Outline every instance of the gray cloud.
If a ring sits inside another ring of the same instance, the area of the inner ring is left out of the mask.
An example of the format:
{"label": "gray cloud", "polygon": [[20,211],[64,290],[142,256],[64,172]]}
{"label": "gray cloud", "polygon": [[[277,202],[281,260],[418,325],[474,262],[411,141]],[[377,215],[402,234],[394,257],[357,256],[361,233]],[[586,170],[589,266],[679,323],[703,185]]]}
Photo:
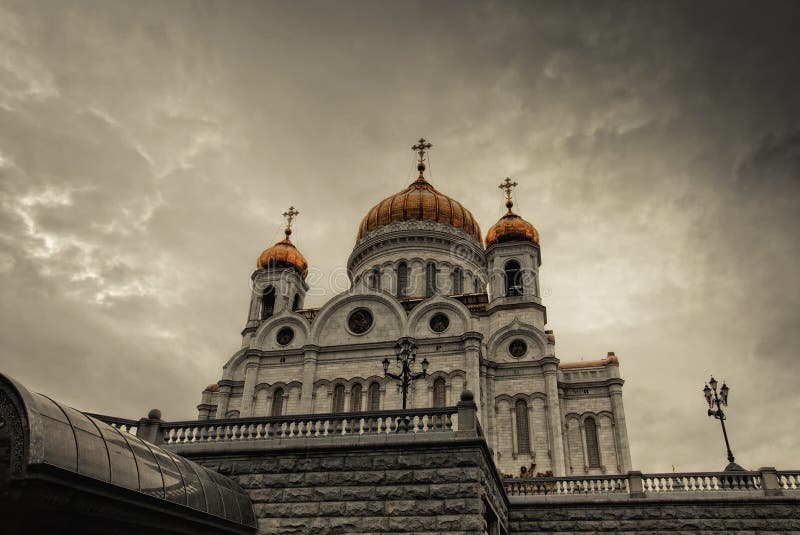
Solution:
{"label": "gray cloud", "polygon": [[800,79],[795,64],[797,6],[790,2],[680,2],[436,3],[90,2],[10,2],[0,7],[0,309],[1,369],[36,389],[85,409],[137,417],[156,404],[171,419],[191,417],[200,392],[236,348],[248,301],[248,276],[260,251],[281,237],[281,212],[291,203],[302,211],[293,237],[312,265],[328,276],[346,263],[360,219],[373,203],[402,188],[414,175],[410,144],[422,134],[435,142],[431,171],[435,185],[471,209],[485,231],[503,212],[495,183],[508,174],[518,180],[517,207],[542,233],[546,302],[562,360],[597,357],[613,349],[622,361],[634,462],[644,470],[713,469],[725,464],[718,427],[704,415],[700,387],[710,372],[727,378],[732,388],[730,422],[734,450],[743,466],[793,466],[800,438],[789,430],[796,426],[800,294],[795,274],[798,258]]}

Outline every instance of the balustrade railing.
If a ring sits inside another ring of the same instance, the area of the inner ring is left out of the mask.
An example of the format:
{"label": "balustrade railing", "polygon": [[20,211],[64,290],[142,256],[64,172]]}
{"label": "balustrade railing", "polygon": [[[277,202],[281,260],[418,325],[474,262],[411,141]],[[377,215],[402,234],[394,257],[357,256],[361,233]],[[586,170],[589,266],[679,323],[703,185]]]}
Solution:
{"label": "balustrade railing", "polygon": [[622,494],[637,498],[654,497],[670,493],[680,493],[685,496],[714,497],[722,493],[763,493],[770,496],[800,494],[800,471],[777,471],[773,468],[762,468],[757,471],[670,473],[643,474],[636,472],[620,475],[517,478],[503,478],[503,485],[508,496],[549,496],[607,495]]}
{"label": "balustrade railing", "polygon": [[139,421],[130,419],[121,418],[105,415],[90,413],[85,413],[89,416],[114,427],[121,431],[136,435],[138,430]]}
{"label": "balustrade railing", "polygon": [[779,485],[781,490],[800,491],[800,470],[796,471],[780,471],[776,472]]}
{"label": "balustrade railing", "polygon": [[757,490],[761,488],[761,477],[759,472],[709,472],[705,473],[678,473],[642,474],[642,484],[644,492],[654,493],[673,492],[735,491]]}
{"label": "balustrade railing", "polygon": [[507,478],[503,480],[507,495],[512,496],[555,495],[607,494],[612,493],[628,493],[628,475],[610,475],[607,476],[544,477],[532,478]]}
{"label": "balustrade railing", "polygon": [[415,409],[403,411],[393,411],[302,415],[298,416],[239,418],[220,420],[208,420],[177,422],[165,422],[160,425],[161,442],[167,444],[294,438],[323,437],[401,432],[412,433],[423,433],[452,430],[457,420],[458,409],[454,407],[441,408]]}

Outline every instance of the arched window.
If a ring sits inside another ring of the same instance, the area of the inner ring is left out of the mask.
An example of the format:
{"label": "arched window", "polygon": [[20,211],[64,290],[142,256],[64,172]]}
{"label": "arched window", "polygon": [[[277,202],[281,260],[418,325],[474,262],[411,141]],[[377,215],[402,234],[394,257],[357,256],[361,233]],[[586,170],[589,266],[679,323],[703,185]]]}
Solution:
{"label": "arched window", "polygon": [[518,448],[518,453],[531,453],[530,442],[530,435],[528,413],[528,407],[526,401],[522,400],[518,400],[515,405],[516,419],[516,425]]}
{"label": "arched window", "polygon": [[436,266],[434,262],[429,262],[426,266],[426,296],[429,297],[435,294],[437,289],[436,280]]}
{"label": "arched window", "polygon": [[587,417],[584,422],[584,427],[586,438],[587,455],[589,467],[598,468],[601,466],[600,462],[599,445],[596,422],[593,417]]}
{"label": "arched window", "polygon": [[351,388],[351,401],[350,412],[360,412],[362,403],[362,389],[361,384],[355,383]]}
{"label": "arched window", "polygon": [[332,408],[332,412],[337,413],[344,412],[344,384],[337,384],[334,388],[333,395]]}
{"label": "arched window", "polygon": [[381,273],[379,268],[376,267],[371,270],[370,275],[370,285],[371,289],[377,290],[381,290]]}
{"label": "arched window", "polygon": [[453,294],[458,295],[463,294],[463,273],[461,267],[455,267],[452,272],[453,284]]}
{"label": "arched window", "polygon": [[261,320],[266,319],[272,316],[274,312],[275,298],[275,288],[272,286],[268,286],[264,291],[262,297],[262,301]]}
{"label": "arched window", "polygon": [[446,403],[446,396],[445,391],[446,383],[444,379],[440,377],[435,380],[433,384],[433,406],[438,408],[439,407],[444,407]]}
{"label": "arched window", "polygon": [[519,296],[523,295],[523,285],[520,267],[520,264],[514,260],[510,260],[505,265],[506,291],[506,296]]}
{"label": "arched window", "polygon": [[479,278],[475,277],[473,281],[474,291],[476,293],[482,293],[481,282]]}
{"label": "arched window", "polygon": [[293,302],[292,309],[294,311],[299,309],[300,307],[300,294],[295,294]]}
{"label": "arched window", "polygon": [[274,417],[281,416],[283,412],[283,399],[284,393],[283,389],[279,388],[274,391],[272,404],[271,415]]}
{"label": "arched window", "polygon": [[406,262],[400,262],[397,267],[397,297],[402,298],[406,297],[407,290],[408,284],[408,267]]}
{"label": "arched window", "polygon": [[369,387],[368,392],[368,410],[372,411],[376,411],[380,410],[380,384],[377,382],[372,382]]}

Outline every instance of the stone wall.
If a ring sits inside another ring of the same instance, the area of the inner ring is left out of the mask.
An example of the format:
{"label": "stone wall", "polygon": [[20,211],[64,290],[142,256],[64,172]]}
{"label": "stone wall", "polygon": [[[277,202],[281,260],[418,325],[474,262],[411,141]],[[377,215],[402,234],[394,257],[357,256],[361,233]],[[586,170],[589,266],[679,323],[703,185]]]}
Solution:
{"label": "stone wall", "polygon": [[658,500],[615,502],[611,501],[546,503],[527,504],[513,503],[509,511],[509,527],[512,535],[543,534],[602,533],[656,534],[707,533],[761,534],[782,533],[800,533],[800,499],[785,497],[766,497],[746,499],[721,499],[681,501],[671,500]]}
{"label": "stone wall", "polygon": [[483,438],[459,436],[445,432],[420,436],[399,434],[389,437],[361,437],[355,442],[341,436],[331,440],[298,438],[286,442],[279,448],[238,451],[234,448],[210,450],[189,445],[180,452],[204,465],[236,480],[252,498],[260,533],[302,534],[365,533],[410,533],[493,534],[506,533],[507,503]]}

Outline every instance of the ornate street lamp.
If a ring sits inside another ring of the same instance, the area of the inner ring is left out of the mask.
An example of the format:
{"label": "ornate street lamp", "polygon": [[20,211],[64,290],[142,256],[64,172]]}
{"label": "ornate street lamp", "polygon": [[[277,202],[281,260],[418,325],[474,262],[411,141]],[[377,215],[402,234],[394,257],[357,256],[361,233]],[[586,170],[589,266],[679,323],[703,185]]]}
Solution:
{"label": "ornate street lamp", "polygon": [[411,339],[407,338],[401,338],[395,346],[396,360],[401,365],[401,370],[399,374],[389,372],[390,361],[387,357],[382,362],[385,376],[399,381],[402,391],[402,408],[405,410],[407,406],[407,394],[410,384],[415,380],[426,376],[429,363],[426,358],[421,362],[422,372],[413,372],[413,365],[416,360],[416,353],[417,347]]}
{"label": "ornate street lamp", "polygon": [[704,396],[708,404],[708,416],[712,416],[720,421],[727,451],[727,457],[730,463],[726,466],[725,471],[743,471],[744,469],[734,462],[734,457],[731,450],[725,425],[726,416],[722,408],[728,405],[728,395],[729,389],[724,382],[718,393],[717,388],[718,383],[712,375],[710,379],[703,389]]}

